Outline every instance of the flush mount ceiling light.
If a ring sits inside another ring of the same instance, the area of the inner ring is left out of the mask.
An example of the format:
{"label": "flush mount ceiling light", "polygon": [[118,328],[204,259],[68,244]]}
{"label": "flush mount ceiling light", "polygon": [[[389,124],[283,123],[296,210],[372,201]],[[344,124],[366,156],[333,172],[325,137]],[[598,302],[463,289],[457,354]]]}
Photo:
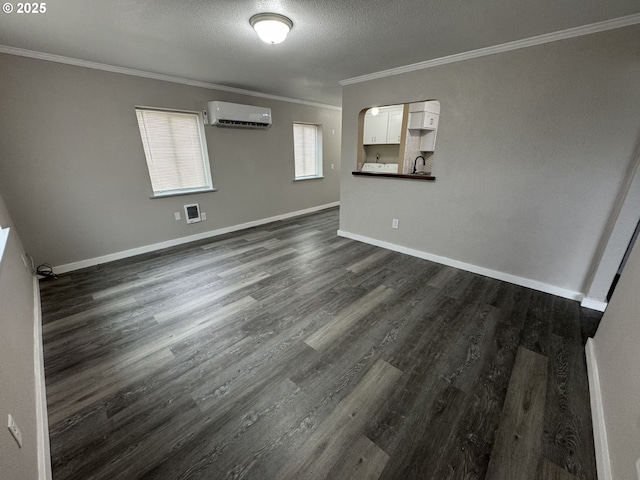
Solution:
{"label": "flush mount ceiling light", "polygon": [[271,13],[261,13],[255,15],[250,18],[250,23],[257,33],[260,39],[269,44],[277,44],[283,42],[293,25],[292,21],[288,18],[282,15]]}

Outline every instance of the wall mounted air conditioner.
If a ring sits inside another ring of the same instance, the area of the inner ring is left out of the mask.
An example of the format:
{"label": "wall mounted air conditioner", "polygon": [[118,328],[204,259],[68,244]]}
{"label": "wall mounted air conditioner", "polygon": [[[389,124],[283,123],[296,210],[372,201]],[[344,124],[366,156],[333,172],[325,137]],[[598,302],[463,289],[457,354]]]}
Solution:
{"label": "wall mounted air conditioner", "polygon": [[271,110],[270,108],[216,101],[208,102],[208,114],[210,125],[224,127],[261,128],[268,128],[272,123]]}

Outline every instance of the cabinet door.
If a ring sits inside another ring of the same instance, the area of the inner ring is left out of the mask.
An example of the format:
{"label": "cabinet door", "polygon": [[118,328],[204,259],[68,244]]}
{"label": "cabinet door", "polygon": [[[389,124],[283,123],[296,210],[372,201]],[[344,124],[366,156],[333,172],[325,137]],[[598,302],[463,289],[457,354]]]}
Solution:
{"label": "cabinet door", "polygon": [[390,112],[389,117],[387,132],[387,144],[399,144],[401,136],[402,116],[402,110]]}
{"label": "cabinet door", "polygon": [[422,133],[420,140],[420,152],[433,152],[435,149],[436,136],[437,130],[429,130]]}
{"label": "cabinet door", "polygon": [[363,145],[376,144],[382,144],[387,143],[387,133],[389,116],[388,112],[379,112],[377,115],[365,114],[364,124]]}
{"label": "cabinet door", "polygon": [[423,112],[423,128],[429,129],[433,129],[435,130],[438,126],[439,115],[437,114],[432,113],[428,112]]}
{"label": "cabinet door", "polygon": [[375,117],[367,112],[364,119],[363,138],[363,144],[365,145],[372,144],[376,135],[374,133],[375,129],[374,121],[375,123]]}

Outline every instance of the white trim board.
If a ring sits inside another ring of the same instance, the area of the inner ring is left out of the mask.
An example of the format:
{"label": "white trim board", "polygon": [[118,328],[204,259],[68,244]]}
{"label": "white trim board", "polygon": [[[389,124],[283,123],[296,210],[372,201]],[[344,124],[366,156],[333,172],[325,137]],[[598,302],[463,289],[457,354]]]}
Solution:
{"label": "white trim board", "polygon": [[581,302],[581,307],[587,308],[599,311],[604,312],[608,304],[608,303],[589,297],[585,297]]}
{"label": "white trim board", "polygon": [[595,449],[597,469],[597,476],[599,480],[612,480],[612,476],[606,428],[600,382],[594,343],[594,338],[588,338],[585,349],[588,378],[593,428],[594,443]]}
{"label": "white trim board", "polygon": [[416,257],[485,276],[551,294],[565,298],[580,301],[583,297],[582,293],[565,289],[541,282],[490,269],[440,256],[418,250],[356,234],[342,230],[338,230],[338,235],[347,238]]}
{"label": "white trim board", "polygon": [[38,480],[52,480],[52,474],[50,454],[49,429],[47,407],[46,388],[44,370],[44,362],[42,332],[42,319],[39,289],[39,284],[37,276],[33,274],[34,306],[34,364],[36,409],[37,437]]}
{"label": "white trim board", "polygon": [[1,228],[0,226],[0,270],[2,265],[2,261],[4,257],[4,252],[5,252],[8,241],[10,230],[9,228]]}
{"label": "white trim board", "polygon": [[126,67],[122,67],[52,54],[13,47],[4,45],[0,45],[0,53],[2,53],[70,65],[139,77],[198,87],[262,98],[323,108],[334,110],[341,111],[341,107],[298,99],[270,94],[233,87],[179,77],[140,70]]}
{"label": "white trim board", "polygon": [[56,274],[61,274],[118,260],[171,247],[218,236],[229,233],[254,227],[319,211],[339,206],[340,201],[331,203],[253,221],[179,238],[102,256],[61,265],[57,266],[53,268]]}
{"label": "white trim board", "polygon": [[396,75],[462,61],[543,44],[623,27],[640,23],[640,13],[617,18],[528,38],[456,54],[377,72],[351,78],[340,81],[340,85],[344,86]]}

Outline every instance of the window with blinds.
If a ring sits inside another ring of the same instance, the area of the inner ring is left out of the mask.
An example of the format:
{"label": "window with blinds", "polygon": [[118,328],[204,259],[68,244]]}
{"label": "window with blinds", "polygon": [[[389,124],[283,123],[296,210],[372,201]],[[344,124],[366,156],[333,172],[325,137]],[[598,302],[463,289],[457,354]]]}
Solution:
{"label": "window with blinds", "polygon": [[136,108],[136,113],[154,196],[163,196],[212,191],[213,187],[202,120],[198,113],[142,108]]}
{"label": "window with blinds", "polygon": [[321,129],[319,125],[293,123],[294,143],[295,180],[302,179],[322,177],[322,148]]}

